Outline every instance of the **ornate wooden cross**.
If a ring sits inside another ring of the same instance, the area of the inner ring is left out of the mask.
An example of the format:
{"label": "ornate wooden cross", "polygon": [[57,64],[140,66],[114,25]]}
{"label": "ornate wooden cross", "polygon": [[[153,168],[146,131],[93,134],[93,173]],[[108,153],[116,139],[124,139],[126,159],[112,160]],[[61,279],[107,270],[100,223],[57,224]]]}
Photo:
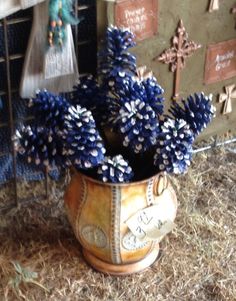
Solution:
{"label": "ornate wooden cross", "polygon": [[186,58],[192,55],[197,49],[201,48],[201,45],[194,42],[188,40],[188,35],[183,25],[183,21],[181,20],[180,19],[179,24],[177,29],[177,33],[173,38],[172,43],[172,47],[166,50],[158,57],[157,56],[158,61],[165,63],[170,65],[170,70],[175,73],[175,80],[174,95],[172,99],[177,100],[179,96],[180,80],[180,76],[181,70],[185,67],[186,63]]}
{"label": "ornate wooden cross", "polygon": [[219,4],[220,0],[211,0],[210,3],[209,8],[209,12],[213,12],[214,11],[219,10]]}
{"label": "ornate wooden cross", "polygon": [[232,112],[232,99],[236,99],[236,93],[235,84],[231,84],[233,85],[226,86],[225,89],[226,93],[221,93],[219,96],[219,101],[220,103],[224,103],[223,112],[222,112],[224,115]]}

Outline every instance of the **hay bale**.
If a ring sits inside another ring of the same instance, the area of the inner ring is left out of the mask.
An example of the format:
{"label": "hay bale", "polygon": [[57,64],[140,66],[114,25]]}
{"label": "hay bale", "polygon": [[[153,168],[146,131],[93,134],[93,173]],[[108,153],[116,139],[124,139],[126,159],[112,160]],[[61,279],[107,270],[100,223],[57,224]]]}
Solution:
{"label": "hay bale", "polygon": [[[143,300],[154,301],[195,301],[227,301],[236,301],[236,254],[235,250],[236,242],[236,157],[234,153],[222,148],[194,155],[194,163],[186,175],[172,178],[177,194],[179,203],[175,230],[161,242],[161,256],[155,264],[142,273],[125,277],[114,277],[93,271],[83,260],[80,247],[73,234],[64,212],[63,201],[63,183],[50,183],[52,193],[49,200],[34,201],[34,194],[38,188],[33,189],[31,203],[22,203],[21,208],[9,211],[6,215],[1,217],[0,234],[0,300],[20,300],[43,300],[72,301],[76,300],[119,301]],[[51,292],[31,283],[20,283],[18,289],[13,289],[11,280],[17,276],[11,261],[18,261],[22,266],[38,273],[37,281]],[[29,189],[28,184],[22,184],[22,196]]]}

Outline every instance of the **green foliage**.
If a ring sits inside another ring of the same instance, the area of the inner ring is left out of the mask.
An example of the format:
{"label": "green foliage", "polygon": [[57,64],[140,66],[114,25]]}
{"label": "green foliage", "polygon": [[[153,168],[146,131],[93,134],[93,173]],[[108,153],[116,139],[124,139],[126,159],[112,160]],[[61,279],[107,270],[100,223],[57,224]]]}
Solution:
{"label": "green foliage", "polygon": [[38,273],[30,270],[31,269],[25,268],[24,268],[17,262],[12,262],[13,265],[16,273],[15,277],[10,279],[9,284],[13,289],[17,296],[20,296],[24,298],[25,300],[25,297],[22,291],[21,290],[20,286],[24,284],[32,284],[37,286],[44,290],[48,293],[50,293],[50,290],[35,280],[36,279],[38,278]]}

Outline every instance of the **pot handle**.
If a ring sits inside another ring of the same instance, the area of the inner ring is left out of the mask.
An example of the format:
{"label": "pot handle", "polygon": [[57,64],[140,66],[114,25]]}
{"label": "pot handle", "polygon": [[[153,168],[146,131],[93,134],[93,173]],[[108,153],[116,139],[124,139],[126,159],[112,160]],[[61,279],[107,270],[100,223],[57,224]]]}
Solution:
{"label": "pot handle", "polygon": [[167,175],[164,173],[162,173],[158,175],[154,180],[153,188],[153,192],[155,196],[160,196],[168,186],[168,182],[169,183]]}

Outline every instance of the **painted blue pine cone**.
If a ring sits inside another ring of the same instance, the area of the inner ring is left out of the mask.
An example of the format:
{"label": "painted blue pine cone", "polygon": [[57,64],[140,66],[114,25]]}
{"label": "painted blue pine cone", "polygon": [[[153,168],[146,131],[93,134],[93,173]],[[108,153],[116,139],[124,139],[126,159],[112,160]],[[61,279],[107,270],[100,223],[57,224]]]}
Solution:
{"label": "painted blue pine cone", "polygon": [[107,99],[110,98],[106,95],[106,91],[100,87],[97,80],[91,75],[87,76],[85,76],[80,78],[79,83],[74,88],[72,99],[73,105],[79,104],[82,107],[84,107],[92,112],[94,118],[98,124],[103,123],[106,115],[107,115]]}
{"label": "painted blue pine cone", "polygon": [[41,126],[45,126],[55,131],[59,128],[60,129],[63,125],[64,121],[64,117],[68,110],[69,104],[67,100],[60,95],[56,95],[46,90],[38,91],[37,90],[36,97],[29,101],[29,107],[32,107],[33,112],[35,116],[35,121],[37,125]]}
{"label": "painted blue pine cone", "polygon": [[119,129],[124,137],[124,141],[123,142],[124,146],[131,148],[135,153],[140,153],[144,152],[150,148],[151,146],[155,145],[159,132],[159,128],[157,118],[157,116],[151,106],[143,101],[137,99],[124,103],[119,112],[121,117],[119,121]]}
{"label": "painted blue pine cone", "polygon": [[46,127],[24,126],[17,130],[14,138],[14,142],[16,151],[26,159],[28,163],[31,163],[41,168],[41,169],[47,167],[48,169],[52,169],[56,167],[63,167],[64,163],[63,154],[63,145],[62,140],[57,137],[51,130]]}
{"label": "painted blue pine cone", "polygon": [[104,159],[105,150],[102,139],[97,131],[95,122],[91,112],[85,108],[83,108],[78,105],[76,107],[72,106],[69,108],[68,113],[65,117],[64,129],[62,135],[65,145],[65,150],[68,160],[67,164],[73,166],[78,169],[88,169],[96,166],[101,163]]}
{"label": "painted blue pine cone", "polygon": [[175,102],[172,105],[169,111],[175,119],[182,119],[186,121],[189,125],[193,133],[194,137],[200,134],[207,126],[211,121],[215,113],[215,107],[211,104],[212,95],[206,96],[203,92],[199,94],[194,94],[194,96],[190,95],[186,100],[182,100],[182,106]]}
{"label": "painted blue pine cone", "polygon": [[[163,99],[158,95],[151,95],[151,87],[146,88],[143,84],[143,82],[134,81],[133,83],[126,92],[124,96],[118,99],[114,99],[110,105],[110,116],[109,121],[115,129],[119,131],[124,138],[123,142],[124,146],[128,147],[136,153],[143,153],[155,145],[159,132],[159,124],[158,120],[163,110]],[[154,84],[154,91],[158,87]],[[147,82],[145,86],[148,86]]]}
{"label": "painted blue pine cone", "polygon": [[118,183],[122,183],[129,182],[133,177],[133,172],[131,167],[129,166],[127,160],[126,162],[122,156],[123,155],[118,155],[114,157],[105,157],[104,161],[102,163],[98,168],[98,177],[101,181],[105,182]]}
{"label": "painted blue pine cone", "polygon": [[134,37],[133,33],[126,29],[119,29],[111,25],[107,30],[105,43],[104,44],[104,49],[98,54],[99,62],[98,70],[103,80],[103,84],[109,86],[109,82],[115,80],[115,74],[118,74],[120,72],[125,72],[126,76],[131,76],[135,74],[136,68],[136,57],[127,51],[131,47],[135,46]]}
{"label": "painted blue pine cone", "polygon": [[188,124],[182,119],[178,120],[168,119],[161,124],[161,132],[159,136],[158,141],[156,145],[156,152],[154,158],[154,165],[158,167],[160,171],[165,171],[169,173],[180,174],[184,173],[187,169],[190,164],[192,156],[192,144],[194,140],[193,134]]}
{"label": "painted blue pine cone", "polygon": [[164,100],[165,100],[163,96],[164,92],[164,89],[158,84],[157,80],[153,75],[152,77],[145,79],[141,83],[145,90],[145,98],[146,100],[158,116],[160,116],[163,114],[164,106]]}
{"label": "painted blue pine cone", "polygon": [[132,86],[134,80],[133,79],[133,73],[128,73],[121,67],[116,67],[110,71],[108,78],[104,78],[104,83],[103,85],[104,89],[109,89],[109,90],[114,97],[120,97],[125,95],[129,92],[130,86]]}

